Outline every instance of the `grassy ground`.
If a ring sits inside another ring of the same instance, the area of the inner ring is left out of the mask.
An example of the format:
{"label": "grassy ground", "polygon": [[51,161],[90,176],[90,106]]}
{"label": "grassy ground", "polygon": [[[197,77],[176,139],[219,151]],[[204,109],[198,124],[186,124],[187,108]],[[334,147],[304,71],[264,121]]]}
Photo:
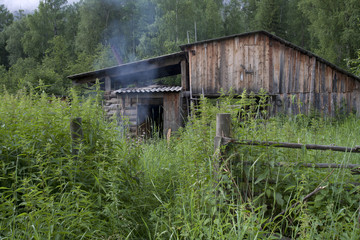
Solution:
{"label": "grassy ground", "polygon": [[[359,163],[360,154],[341,153],[301,149],[291,150],[268,147],[231,146],[225,149],[221,160],[214,152],[215,116],[218,112],[232,112],[233,136],[238,139],[266,140],[346,146],[353,147],[359,145],[360,120],[354,116],[336,119],[302,116],[263,118],[267,113],[254,105],[254,99],[245,96],[239,100],[224,98],[215,106],[205,99],[201,101],[200,113],[190,118],[186,126],[168,140],[156,137],[145,142],[127,138],[115,121],[110,123],[106,121],[98,98],[81,98],[72,92],[71,103],[41,94],[31,93],[19,93],[15,95],[6,94],[0,97],[0,198],[0,238],[11,239],[277,239],[281,236],[300,239],[359,239],[359,188],[349,183],[359,181],[359,177],[343,169],[324,169],[302,168],[298,163]],[[83,117],[84,140],[76,157],[72,155],[69,122],[72,117]],[[222,160],[221,171],[216,174],[221,178],[220,184],[214,176],[213,162]],[[304,202],[303,198],[319,186],[326,187]],[[286,163],[284,167],[275,167],[278,162]]]}

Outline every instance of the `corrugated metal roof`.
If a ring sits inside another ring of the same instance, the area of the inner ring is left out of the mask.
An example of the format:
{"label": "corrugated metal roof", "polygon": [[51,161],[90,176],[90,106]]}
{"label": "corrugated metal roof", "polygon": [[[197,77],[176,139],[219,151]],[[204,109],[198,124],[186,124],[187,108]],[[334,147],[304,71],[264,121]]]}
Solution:
{"label": "corrugated metal roof", "polygon": [[129,93],[156,93],[175,92],[179,92],[183,89],[182,88],[181,86],[166,86],[156,85],[153,85],[144,87],[128,88],[122,88],[114,91],[114,93],[120,94]]}

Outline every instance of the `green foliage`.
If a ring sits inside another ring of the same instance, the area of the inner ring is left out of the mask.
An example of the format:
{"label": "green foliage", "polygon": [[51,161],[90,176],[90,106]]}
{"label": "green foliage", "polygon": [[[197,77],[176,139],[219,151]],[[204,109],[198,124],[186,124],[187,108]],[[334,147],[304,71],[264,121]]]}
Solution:
{"label": "green foliage", "polygon": [[345,1],[328,1],[324,7],[324,1],[318,0],[314,1],[306,0],[302,0],[298,3],[300,8],[310,21],[309,31],[314,41],[312,47],[316,53],[328,60],[341,66],[345,66],[344,59],[347,58],[355,58],[356,50],[360,48],[359,43],[356,39],[358,39],[360,34],[357,30],[359,25],[360,13],[360,2],[355,0]]}
{"label": "green foliage", "polygon": [[265,0],[257,2],[258,6],[257,7],[257,12],[255,16],[255,25],[257,29],[262,29],[273,33],[279,36],[283,36],[284,34],[284,24],[282,24],[283,19],[284,21],[285,11],[286,6],[283,2],[285,1],[277,0]]}
{"label": "green foliage", "polygon": [[[131,212],[138,206],[132,201],[135,191],[129,190],[137,185],[131,175],[136,162],[132,160],[131,153],[137,149],[130,144],[127,144],[115,124],[106,122],[98,98],[83,99],[72,93],[71,101],[50,97],[43,93],[35,94],[27,94],[20,92],[15,95],[5,93],[1,98],[0,110],[1,114],[0,125],[1,138],[0,143],[1,176],[0,203],[1,214],[0,229],[1,237],[16,239],[46,238],[57,239],[99,238],[112,236],[118,238],[124,237],[136,227]],[[71,143],[69,125],[70,118],[77,116],[83,119],[84,140],[80,146],[78,156],[71,155]]]}
{"label": "green foliage", "polygon": [[[107,120],[101,107],[101,94],[95,90],[89,93],[90,98],[79,97],[73,89],[70,99],[64,100],[46,95],[43,90],[46,86],[41,85],[27,93],[23,91],[13,95],[5,92],[0,98],[0,169],[0,212],[0,237],[12,239],[165,239],[234,239],[277,238],[281,236],[302,239],[356,239],[359,233],[358,222],[358,208],[359,188],[347,183],[359,181],[345,169],[337,169],[332,172],[328,169],[302,168],[299,163],[329,162],[343,164],[359,162],[357,154],[313,151],[304,149],[290,150],[271,147],[231,145],[223,149],[223,157],[214,153],[215,118],[217,113],[232,113],[233,137],[238,139],[267,140],[350,146],[356,145],[359,120],[353,116],[337,121],[301,115],[291,119],[284,117],[270,118],[268,114],[269,106],[265,92],[259,96],[245,92],[240,96],[221,97],[217,102],[202,98],[196,107],[198,111],[191,116],[185,127],[167,139],[156,137],[146,140],[127,137],[117,123]],[[78,147],[79,155],[73,155],[69,124],[73,117],[82,117],[84,139]],[[327,186],[303,203],[303,198],[318,186]],[[215,171],[214,163],[221,161],[220,171]],[[284,167],[276,167],[279,162]]]}
{"label": "green foliage", "polygon": [[360,50],[358,50],[357,53],[357,58],[351,59],[347,59],[347,64],[350,69],[354,75],[360,76]]}
{"label": "green foliage", "polygon": [[21,18],[17,20],[12,24],[9,26],[4,30],[6,37],[6,45],[5,49],[9,54],[8,58],[10,66],[16,63],[18,59],[19,59],[26,56],[25,55],[21,41],[20,41],[24,35],[24,34],[28,29],[28,28],[25,17],[21,17]]}
{"label": "green foliage", "polygon": [[41,60],[45,55],[45,53],[48,48],[50,43],[49,40],[58,35],[63,33],[63,29],[64,5],[66,2],[66,0],[50,0],[48,1],[40,2],[38,9],[35,13],[26,17],[27,25],[29,29],[24,34],[23,38],[21,39],[23,46],[24,51],[27,55],[36,59]]}

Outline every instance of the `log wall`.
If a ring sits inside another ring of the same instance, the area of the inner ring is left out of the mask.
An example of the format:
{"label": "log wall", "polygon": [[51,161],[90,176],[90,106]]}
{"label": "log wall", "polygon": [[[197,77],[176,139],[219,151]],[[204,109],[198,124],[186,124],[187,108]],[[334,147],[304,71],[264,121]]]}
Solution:
{"label": "log wall", "polygon": [[104,109],[106,113],[109,118],[115,115],[119,120],[120,124],[125,124],[129,128],[130,132],[137,135],[139,122],[138,121],[138,107],[141,105],[158,105],[163,107],[163,131],[165,134],[170,127],[174,132],[182,125],[181,116],[181,107],[180,103],[181,101],[179,93],[165,93],[143,94],[118,94],[110,93],[105,96],[104,103]]}

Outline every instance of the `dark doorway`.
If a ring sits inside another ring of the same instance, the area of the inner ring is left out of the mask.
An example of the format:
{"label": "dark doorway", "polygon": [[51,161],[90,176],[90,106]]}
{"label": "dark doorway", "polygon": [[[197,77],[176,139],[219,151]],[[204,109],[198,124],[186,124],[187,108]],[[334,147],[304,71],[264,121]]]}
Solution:
{"label": "dark doorway", "polygon": [[137,110],[137,134],[138,136],[142,136],[148,138],[155,135],[155,134],[159,134],[159,136],[162,136],[163,132],[163,106],[161,105],[138,105]]}

